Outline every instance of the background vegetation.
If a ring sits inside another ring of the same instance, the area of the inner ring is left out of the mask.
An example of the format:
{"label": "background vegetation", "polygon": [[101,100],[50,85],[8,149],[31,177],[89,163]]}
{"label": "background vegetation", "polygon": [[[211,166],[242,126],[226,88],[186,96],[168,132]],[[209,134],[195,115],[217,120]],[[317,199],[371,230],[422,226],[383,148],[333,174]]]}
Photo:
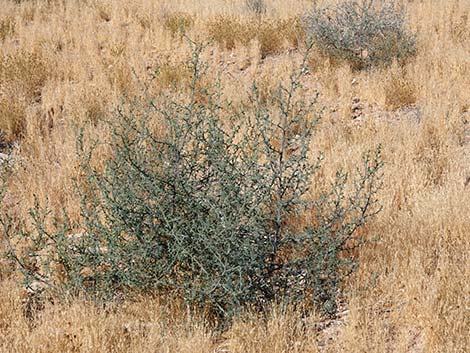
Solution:
{"label": "background vegetation", "polygon": [[[265,311],[265,318],[250,312],[236,319],[222,335],[214,333],[201,316],[180,310],[179,302],[140,294],[132,301],[116,298],[116,305],[102,307],[85,299],[72,298],[68,301],[35,300],[40,286],[26,290],[19,285],[14,263],[2,257],[0,264],[0,351],[115,351],[314,352],[319,351],[468,352],[469,244],[468,144],[470,43],[469,2],[461,0],[441,1],[397,1],[404,6],[408,33],[416,33],[414,53],[403,60],[392,60],[385,65],[357,65],[316,47],[308,58],[308,70],[297,93],[301,102],[317,98],[317,107],[324,107],[322,117],[313,134],[307,158],[314,163],[318,150],[325,154],[325,162],[311,182],[306,196],[316,200],[334,180],[339,169],[353,174],[364,152],[382,144],[383,186],[377,195],[384,210],[359,230],[362,237],[373,242],[352,252],[361,265],[343,286],[344,297],[333,318],[325,318],[321,312],[302,315],[296,310],[281,311],[275,306]],[[191,90],[191,75],[185,62],[191,54],[183,35],[213,41],[200,55],[211,67],[200,84],[204,87],[219,79],[223,84],[221,94],[236,107],[247,101],[253,80],[257,81],[259,102],[268,103],[279,81],[286,83],[303,58],[303,42],[309,29],[303,20],[312,7],[311,1],[265,1],[261,12],[251,5],[257,2],[212,0],[201,3],[190,1],[171,2],[94,0],[82,2],[0,1],[0,117],[2,165],[13,165],[1,206],[10,219],[9,233],[16,235],[22,229],[35,229],[29,210],[46,204],[60,225],[62,208],[67,211],[70,226],[66,235],[77,233],[82,208],[73,184],[86,181],[76,151],[77,126],[88,124],[82,135],[86,150],[96,138],[107,139],[112,137],[107,121],[115,121],[117,105],[127,111],[131,105],[122,102],[142,101],[142,82],[154,82],[144,89],[151,96]],[[98,171],[102,171],[113,150],[100,145],[89,162]],[[306,213],[289,219],[298,226],[314,224],[315,218]],[[165,134],[165,126],[157,119],[146,126],[156,134]],[[333,5],[334,1],[317,1],[319,8]],[[54,228],[54,218],[44,221],[46,229]],[[207,96],[199,95],[195,99],[203,105]],[[59,277],[63,274],[59,267],[53,271]],[[4,235],[1,246],[8,250]],[[358,58],[368,57],[360,50]]]}

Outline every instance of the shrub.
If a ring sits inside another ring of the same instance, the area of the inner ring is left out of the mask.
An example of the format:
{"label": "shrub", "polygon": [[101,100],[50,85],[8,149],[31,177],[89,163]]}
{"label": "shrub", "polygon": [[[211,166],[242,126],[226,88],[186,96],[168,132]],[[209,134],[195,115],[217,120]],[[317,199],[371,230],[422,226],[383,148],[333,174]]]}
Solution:
{"label": "shrub", "polygon": [[251,12],[257,14],[255,15],[260,15],[266,13],[267,8],[266,4],[264,0],[245,0],[245,4],[247,9]]}
{"label": "shrub", "polygon": [[306,18],[307,31],[318,47],[330,56],[350,63],[353,68],[362,69],[381,64],[389,64],[395,59],[402,60],[415,53],[415,37],[409,33],[405,27],[405,16],[402,9],[398,10],[392,1],[385,1],[361,0],[363,1],[348,0],[334,7],[314,9]]}
{"label": "shrub", "polygon": [[[320,166],[321,158],[313,162],[308,158],[311,138],[318,116],[315,102],[298,101],[296,94],[304,68],[291,76],[290,86],[278,88],[267,104],[260,102],[255,84],[250,100],[240,110],[222,102],[217,86],[199,91],[198,81],[205,67],[198,58],[202,47],[196,46],[189,68],[193,74],[190,93],[133,102],[128,108],[119,108],[113,121],[108,122],[112,137],[109,141],[97,141],[90,150],[85,147],[83,133],[79,135],[78,145],[82,174],[78,190],[82,201],[83,233],[70,237],[73,226],[64,214],[50,229],[44,224],[48,212],[37,205],[31,213],[35,226],[34,231],[20,231],[20,238],[30,242],[25,259],[16,253],[12,235],[4,216],[1,220],[11,245],[11,256],[19,263],[27,279],[45,282],[62,293],[87,292],[101,299],[108,299],[119,293],[147,292],[178,297],[189,306],[202,311],[221,324],[247,306],[260,309],[270,302],[299,303],[318,306],[330,314],[334,313],[341,282],[356,266],[348,251],[363,243],[357,230],[378,211],[375,196],[380,185],[380,154],[365,156],[352,191],[347,193],[348,174],[338,172],[335,182],[318,199],[308,200],[307,193],[312,177]],[[95,149],[103,144],[113,152],[103,171],[93,167],[92,158]],[[314,221],[304,226],[300,221],[307,213]],[[156,120],[161,122],[157,133],[149,128]],[[201,95],[207,96],[203,103],[196,98]]]}

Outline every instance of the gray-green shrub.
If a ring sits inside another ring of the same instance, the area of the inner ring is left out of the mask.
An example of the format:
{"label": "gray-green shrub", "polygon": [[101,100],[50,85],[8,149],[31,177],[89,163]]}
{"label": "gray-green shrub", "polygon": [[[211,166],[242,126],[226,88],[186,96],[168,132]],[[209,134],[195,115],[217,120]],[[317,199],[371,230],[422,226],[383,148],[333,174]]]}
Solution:
{"label": "gray-green shrub", "polygon": [[247,8],[249,11],[258,15],[260,15],[266,13],[267,8],[266,4],[264,0],[245,0],[245,4]]}
{"label": "gray-green shrub", "polygon": [[[10,256],[18,262],[27,280],[44,282],[60,293],[88,293],[100,299],[112,299],[116,294],[151,293],[179,298],[190,307],[201,310],[221,324],[244,308],[261,309],[271,302],[299,303],[320,307],[327,313],[334,314],[342,280],[355,268],[355,261],[348,251],[363,243],[357,231],[378,209],[376,194],[380,185],[380,152],[366,155],[350,192],[346,191],[348,175],[340,171],[328,190],[315,199],[309,199],[307,193],[322,159],[310,160],[309,153],[311,140],[319,115],[316,103],[299,100],[296,95],[305,67],[292,75],[288,86],[280,85],[267,102],[261,101],[255,84],[250,99],[240,109],[222,101],[218,86],[201,88],[200,79],[205,67],[199,58],[201,47],[196,45],[189,68],[193,74],[190,93],[171,93],[166,96],[134,101],[128,108],[119,107],[113,120],[108,121],[111,137],[109,141],[97,141],[88,149],[82,133],[78,140],[78,151],[81,161],[82,181],[76,185],[82,201],[83,232],[78,236],[70,237],[73,227],[64,212],[49,232],[44,225],[48,211],[38,205],[30,212],[36,228],[30,232],[21,226],[19,239],[30,243],[24,258],[16,251],[15,238],[4,215],[1,220],[11,246]],[[104,145],[113,152],[104,170],[95,169],[91,160],[96,147]],[[164,133],[158,134],[148,128],[155,119],[161,123]],[[41,266],[24,265],[34,257],[40,257]],[[315,221],[304,226],[299,220],[306,214]],[[64,275],[58,280],[54,273],[58,265]]]}
{"label": "gray-green shrub", "polygon": [[415,36],[408,32],[405,23],[405,14],[403,8],[398,8],[394,1],[384,0],[346,0],[338,5],[324,8],[315,8],[306,18],[307,31],[318,47],[332,58],[348,62],[356,69],[362,69],[381,64],[390,64],[394,59],[403,60],[416,52]]}

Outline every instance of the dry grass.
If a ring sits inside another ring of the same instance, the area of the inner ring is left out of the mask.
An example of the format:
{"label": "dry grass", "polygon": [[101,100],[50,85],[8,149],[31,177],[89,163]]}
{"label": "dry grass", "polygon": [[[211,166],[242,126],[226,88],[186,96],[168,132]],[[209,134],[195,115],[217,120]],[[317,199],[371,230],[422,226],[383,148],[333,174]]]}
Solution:
{"label": "dry grass", "polygon": [[305,31],[303,27],[301,19],[297,17],[293,17],[286,19],[273,19],[236,17],[232,15],[218,15],[206,24],[209,37],[221,47],[227,50],[232,50],[238,47],[248,46],[252,41],[256,41],[259,47],[259,52],[263,60],[269,55],[274,55],[279,54],[287,49],[296,49],[303,41],[305,37]]}
{"label": "dry grass", "polygon": [[48,75],[48,70],[47,65],[42,57],[34,52],[18,51],[20,52],[3,56],[0,60],[0,129],[5,133],[7,140],[13,140],[21,136],[24,132],[26,124],[26,112],[27,108],[32,106],[40,100],[43,87]]}
{"label": "dry grass", "polygon": [[398,69],[394,73],[390,79],[385,86],[385,104],[387,108],[394,111],[399,109],[408,107],[412,106],[416,103],[417,99],[418,89],[414,83],[403,70]]}
{"label": "dry grass", "polygon": [[193,26],[194,22],[192,16],[183,12],[175,12],[173,13],[169,13],[164,16],[164,27],[171,32],[172,37],[181,37]]}
{"label": "dry grass", "polygon": [[[468,329],[470,325],[470,191],[467,180],[470,175],[470,149],[467,124],[470,99],[470,3],[464,0],[404,1],[412,28],[418,31],[418,54],[400,69],[393,67],[357,73],[346,65],[328,62],[319,53],[313,53],[312,66],[302,94],[308,97],[318,90],[326,113],[313,142],[315,151],[324,151],[326,159],[322,175],[329,180],[339,166],[352,171],[363,151],[382,143],[385,163],[384,187],[380,195],[385,210],[363,231],[366,236],[380,239],[357,252],[362,265],[346,286],[345,314],[329,325],[318,325],[320,318],[310,317],[301,322],[296,313],[279,314],[274,311],[267,322],[248,316],[235,322],[232,328],[221,336],[216,335],[200,321],[147,297],[136,303],[125,302],[120,308],[104,310],[80,299],[68,304],[48,303],[33,322],[25,316],[20,286],[14,283],[10,264],[2,260],[0,266],[0,351],[9,352],[366,352],[469,352]],[[187,74],[179,63],[187,59],[188,47],[179,37],[183,33],[203,39],[214,38],[215,42],[203,55],[227,85],[223,93],[236,103],[248,90],[253,79],[259,79],[266,90],[285,77],[301,58],[299,51],[286,52],[290,48],[302,48],[291,21],[305,12],[310,1],[267,1],[268,10],[262,19],[250,17],[242,1],[214,0],[204,1],[95,0],[83,2],[0,0],[2,11],[0,19],[0,128],[10,141],[19,143],[15,151],[22,159],[9,186],[8,202],[3,206],[20,218],[26,218],[35,194],[42,201],[48,198],[53,211],[65,206],[76,220],[79,214],[78,200],[72,191],[72,177],[76,176],[75,125],[98,115],[111,117],[110,112],[122,93],[138,94],[139,84],[134,77],[147,77],[156,66],[161,66],[162,79],[155,89],[160,90],[174,84],[183,85]],[[364,112],[360,121],[351,121],[350,106],[352,97],[359,97]],[[87,134],[104,135],[106,130],[97,122]],[[312,182],[312,193],[319,186]]]}
{"label": "dry grass", "polygon": [[0,41],[2,41],[9,36],[11,36],[14,32],[15,28],[15,24],[14,20],[10,17],[7,17],[0,20]]}

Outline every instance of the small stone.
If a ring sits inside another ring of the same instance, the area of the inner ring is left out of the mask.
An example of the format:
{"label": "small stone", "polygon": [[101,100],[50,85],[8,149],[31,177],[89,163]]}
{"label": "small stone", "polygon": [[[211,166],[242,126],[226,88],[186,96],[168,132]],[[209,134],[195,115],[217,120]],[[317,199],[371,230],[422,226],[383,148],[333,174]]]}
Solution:
{"label": "small stone", "polygon": [[83,278],[87,278],[92,277],[93,273],[93,270],[89,267],[84,267],[80,272],[80,274]]}
{"label": "small stone", "polygon": [[4,153],[0,153],[0,166],[2,166],[4,164],[8,165],[8,167],[12,167],[15,161],[14,158],[10,155]]}
{"label": "small stone", "polygon": [[34,281],[28,285],[25,289],[28,294],[31,295],[37,294],[43,291],[46,287],[46,285],[42,282],[38,281]]}
{"label": "small stone", "polygon": [[77,233],[69,235],[68,238],[70,240],[74,241],[78,241],[84,237],[84,233],[82,231],[81,233]]}

